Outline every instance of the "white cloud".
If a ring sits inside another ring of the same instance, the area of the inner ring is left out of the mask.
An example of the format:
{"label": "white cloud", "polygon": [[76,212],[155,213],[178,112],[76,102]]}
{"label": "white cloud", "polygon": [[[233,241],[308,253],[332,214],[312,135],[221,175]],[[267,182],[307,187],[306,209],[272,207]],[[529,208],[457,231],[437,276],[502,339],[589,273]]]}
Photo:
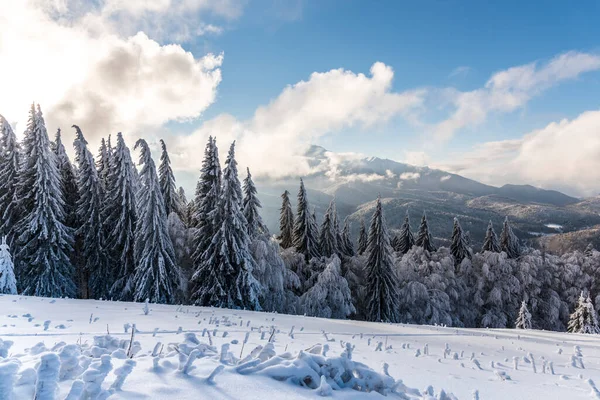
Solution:
{"label": "white cloud", "polygon": [[[314,72],[307,81],[302,81],[287,87],[267,105],[259,107],[248,121],[239,121],[229,115],[221,115],[205,123],[191,135],[176,138],[173,147],[183,158],[178,160],[172,159],[178,169],[199,169],[202,158],[184,155],[188,148],[203,148],[209,134],[216,135],[219,143],[227,143],[235,139],[239,141],[238,153],[241,164],[251,166],[255,175],[266,175],[274,177],[291,176],[301,176],[314,172],[303,155],[308,146],[324,135],[352,127],[366,128],[386,122],[394,116],[410,114],[419,108],[422,103],[425,92],[421,90],[402,92],[392,92],[391,85],[394,74],[390,66],[377,62],[370,68],[370,76],[341,69],[336,69],[321,73]],[[336,160],[329,160],[331,174],[335,174]]]}
{"label": "white cloud", "polygon": [[404,157],[404,162],[411,165],[418,166],[428,166],[431,160],[427,153],[423,151],[406,151]]}
{"label": "white cloud", "polygon": [[490,112],[511,112],[523,106],[533,97],[539,94],[546,89],[562,81],[576,78],[583,73],[600,69],[600,55],[572,51],[558,56],[543,65],[536,62],[507,69],[494,74],[486,83],[484,87],[473,91],[461,92],[454,89],[449,89],[442,92],[443,97],[449,98],[455,109],[451,116],[435,126],[434,131],[437,138],[441,140],[447,140],[453,136],[455,132],[463,128],[476,126],[484,122]]}
{"label": "white cloud", "polygon": [[440,179],[441,182],[447,181],[447,180],[451,179],[451,175],[444,175],[446,176],[442,176]]}
{"label": "white cloud", "polygon": [[421,177],[420,173],[416,172],[404,172],[406,173],[402,173],[399,178],[401,180],[417,180]]}
{"label": "white cloud", "polygon": [[520,139],[490,142],[477,146],[472,152],[461,156],[458,162],[450,162],[435,167],[460,174],[490,184],[499,185],[510,183],[532,184],[540,187],[558,189],[574,195],[584,196],[597,195],[600,191],[600,110],[586,112],[571,120],[563,120],[552,123],[541,129],[528,133]]}
{"label": "white cloud", "polygon": [[25,1],[0,0],[0,63],[2,70],[0,86],[4,95],[0,97],[0,110],[12,123],[17,122],[17,132],[22,131],[28,108],[32,101],[40,102],[51,132],[60,125],[64,128],[78,123],[94,147],[98,137],[121,131],[129,135],[148,134],[168,121],[196,118],[214,101],[221,78],[220,66],[224,56],[209,54],[198,59],[178,45],[162,46],[141,32],[126,39],[108,30],[95,37],[77,20],[67,23],[55,15],[69,12],[76,2]]}
{"label": "white cloud", "polygon": [[471,71],[471,67],[467,66],[460,66],[453,69],[449,75],[449,78],[452,78],[465,76]]}

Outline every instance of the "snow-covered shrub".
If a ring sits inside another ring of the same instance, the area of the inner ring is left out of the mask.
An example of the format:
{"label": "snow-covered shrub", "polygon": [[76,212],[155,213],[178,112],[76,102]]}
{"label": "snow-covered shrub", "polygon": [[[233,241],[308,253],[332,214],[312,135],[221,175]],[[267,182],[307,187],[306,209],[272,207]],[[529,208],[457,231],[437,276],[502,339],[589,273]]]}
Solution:
{"label": "snow-covered shrub", "polygon": [[60,362],[58,355],[54,353],[45,353],[40,358],[40,364],[37,370],[37,377],[35,387],[35,393],[34,398],[37,400],[54,400],[58,393],[58,386]]}
{"label": "snow-covered shrub", "polygon": [[0,294],[17,294],[16,277],[15,279],[14,266],[11,254],[10,255],[9,247],[6,242],[6,236],[2,236],[2,242],[0,245]]}
{"label": "snow-covered shrub", "polygon": [[347,281],[341,274],[341,262],[337,255],[334,255],[328,263],[324,271],[319,274],[317,282],[301,297],[301,303],[303,312],[307,315],[325,318],[335,318],[344,319],[349,315],[356,311],[352,302],[351,293]]}
{"label": "snow-covered shrub", "polygon": [[17,371],[19,370],[20,364],[17,360],[9,360],[5,361],[3,359],[0,363],[0,400],[13,400],[13,387]]}

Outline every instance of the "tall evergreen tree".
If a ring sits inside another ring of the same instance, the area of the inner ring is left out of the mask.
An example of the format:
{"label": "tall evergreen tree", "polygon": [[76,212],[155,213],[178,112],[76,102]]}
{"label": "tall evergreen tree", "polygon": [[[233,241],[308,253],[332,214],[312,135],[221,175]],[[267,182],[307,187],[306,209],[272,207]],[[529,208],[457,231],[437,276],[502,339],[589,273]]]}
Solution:
{"label": "tall evergreen tree", "polygon": [[297,252],[303,254],[307,263],[311,258],[319,256],[317,237],[314,232],[315,225],[316,221],[314,221],[310,213],[308,200],[306,191],[302,178],[300,184],[300,188],[298,194],[298,200],[296,217],[293,235],[295,248]]}
{"label": "tall evergreen tree", "polygon": [[110,189],[107,195],[105,214],[107,221],[111,221],[112,227],[107,237],[107,247],[111,262],[114,263],[113,274],[115,279],[110,291],[112,298],[124,301],[133,301],[134,290],[133,281],[135,270],[134,248],[135,242],[135,227],[137,218],[136,203],[135,178],[133,174],[133,164],[129,150],[120,131],[117,135],[117,143],[113,155],[109,177]]}
{"label": "tall evergreen tree", "polygon": [[359,236],[357,246],[357,251],[358,255],[363,255],[367,248],[367,244],[368,240],[366,230],[364,218],[361,218],[359,232]]}
{"label": "tall evergreen tree", "polygon": [[457,217],[454,218],[454,223],[451,246],[451,252],[455,262],[455,266],[461,264],[465,258],[471,258],[471,252],[468,246],[464,233],[460,224]]}
{"label": "tall evergreen tree", "polygon": [[14,272],[14,266],[11,255],[9,247],[6,241],[6,236],[2,236],[2,242],[0,245],[0,294],[8,294],[17,295],[17,289],[16,280]]}
{"label": "tall evergreen tree", "polygon": [[259,301],[260,287],[252,273],[255,266],[255,262],[249,250],[250,238],[247,232],[247,222],[241,209],[242,197],[242,189],[238,178],[237,163],[235,159],[235,141],[230,148],[223,173],[223,184],[221,196],[219,203],[219,213],[222,217],[220,225],[208,248],[203,254],[201,264],[192,277],[192,300],[195,304],[199,305],[256,310],[260,309]]}
{"label": "tall evergreen tree", "polygon": [[71,230],[64,225],[63,197],[60,188],[60,177],[55,154],[51,151],[50,144],[41,109],[32,104],[23,143],[23,158],[21,162],[17,193],[23,212],[22,217],[15,228],[18,233],[16,239],[18,251],[16,258],[21,267],[17,269],[17,283],[22,289],[22,293],[28,295],[55,297],[69,296],[73,298],[76,294],[76,287],[73,278],[74,271],[68,255],[72,250],[73,239]]}
{"label": "tall evergreen tree", "polygon": [[338,254],[344,254],[343,251],[344,250],[343,245],[343,241],[342,232],[340,228],[339,218],[335,201],[335,197],[333,200],[333,209],[332,213],[333,219],[333,231],[336,237],[337,250]]}
{"label": "tall evergreen tree", "polygon": [[294,221],[294,217],[291,205],[289,198],[289,193],[286,189],[281,196],[282,200],[282,205],[280,209],[280,216],[279,220],[280,226],[280,234],[278,238],[280,241],[280,246],[284,249],[290,248],[294,245],[293,240]]}
{"label": "tall evergreen tree", "polygon": [[333,255],[338,253],[338,247],[337,236],[334,230],[333,220],[334,204],[334,200],[332,200],[329,205],[325,213],[321,226],[319,236],[319,241],[320,254],[326,257],[330,257]]}
{"label": "tall evergreen tree", "polygon": [[98,157],[96,163],[97,173],[101,186],[103,192],[107,190],[108,183],[108,179],[110,168],[110,152],[108,147],[104,138],[101,139],[101,144],[98,151]]}
{"label": "tall evergreen tree", "polygon": [[265,226],[259,213],[259,208],[263,208],[257,196],[257,190],[252,178],[249,168],[247,168],[247,175],[243,183],[243,192],[244,196],[243,201],[243,212],[247,222],[248,233],[252,239],[254,237],[258,234],[263,234],[268,232],[267,226]]}
{"label": "tall evergreen tree", "polygon": [[69,227],[75,229],[77,225],[77,203],[79,196],[76,174],[72,164],[66,152],[65,146],[62,141],[61,130],[58,128],[52,147],[57,159],[59,171],[61,178],[61,189],[64,200],[65,224]]}
{"label": "tall evergreen tree", "polygon": [[347,216],[344,221],[344,224],[341,237],[342,237],[342,246],[343,248],[342,253],[349,257],[353,257],[355,254],[354,246],[351,238],[350,231],[350,224],[349,219]]}
{"label": "tall evergreen tree", "polygon": [[167,216],[174,212],[178,212],[180,208],[176,191],[176,184],[170,160],[165,142],[161,139],[160,141],[161,145],[161,153],[159,169],[159,180],[161,191],[164,201],[166,214]]}
{"label": "tall evergreen tree", "polygon": [[368,257],[366,265],[366,280],[365,284],[366,298],[366,315],[368,320],[373,321],[398,322],[399,301],[398,296],[398,281],[394,269],[392,257],[392,250],[382,208],[380,196],[378,197],[375,211],[372,218],[369,233],[367,251]]}
{"label": "tall evergreen tree", "polygon": [[501,250],[499,241],[493,227],[492,221],[490,220],[487,228],[486,235],[482,249],[482,252],[488,251],[493,252],[499,253]]}
{"label": "tall evergreen tree", "polygon": [[76,132],[76,137],[74,141],[74,146],[76,155],[75,159],[78,167],[77,174],[77,182],[80,194],[77,204],[77,213],[79,224],[76,234],[81,240],[81,248],[82,264],[79,266],[83,271],[80,289],[83,297],[100,298],[108,298],[113,279],[106,252],[104,221],[102,213],[104,201],[104,194],[100,177],[95,165],[93,157],[87,146],[87,142],[81,130],[77,125],[72,125]]}
{"label": "tall evergreen tree", "polygon": [[501,250],[505,252],[509,258],[518,258],[520,254],[520,247],[518,239],[513,232],[512,228],[509,223],[508,218],[509,217],[505,217],[503,228],[500,239],[500,244]]}
{"label": "tall evergreen tree", "polygon": [[18,198],[16,198],[17,187],[19,180],[19,165],[20,161],[19,154],[19,145],[15,134],[7,120],[0,114],[0,217],[2,222],[0,226],[0,230],[2,234],[7,236],[8,244],[12,245],[14,241],[15,233],[13,229],[19,218],[20,214],[20,203]]}
{"label": "tall evergreen tree", "polygon": [[415,244],[415,240],[410,227],[410,222],[408,210],[406,212],[405,219],[398,236],[398,249],[395,250],[402,254],[406,254]]}
{"label": "tall evergreen tree", "polygon": [[152,302],[158,303],[175,304],[179,299],[178,289],[179,277],[179,271],[175,261],[174,249],[168,232],[165,208],[155,165],[149,147],[144,139],[140,139],[136,142],[135,149],[140,148],[140,163],[142,167],[140,174],[141,187],[136,197],[136,207],[138,218],[135,228],[135,273],[132,286],[135,288],[134,301],[142,302],[148,299]]}
{"label": "tall evergreen tree", "polygon": [[582,291],[574,311],[570,316],[568,327],[568,332],[573,333],[596,334],[600,333],[600,328],[598,325],[597,315],[589,295],[586,297]]}
{"label": "tall evergreen tree", "polygon": [[199,268],[202,260],[203,254],[210,244],[220,224],[220,216],[218,212],[219,199],[220,195],[222,174],[218,154],[218,150],[215,139],[210,137],[205,150],[205,156],[202,165],[200,178],[197,184],[194,202],[194,213],[193,218],[196,225],[193,234],[194,251],[192,256],[195,270]]}
{"label": "tall evergreen tree", "polygon": [[432,236],[429,230],[426,214],[424,211],[421,222],[415,243],[416,246],[424,248],[424,250],[431,252],[437,251],[435,245],[434,247]]}
{"label": "tall evergreen tree", "polygon": [[187,228],[190,226],[190,220],[188,210],[188,201],[184,189],[180,186],[177,192],[179,210],[177,212],[181,220]]}
{"label": "tall evergreen tree", "polygon": [[520,329],[532,329],[531,313],[529,311],[527,307],[526,301],[522,301],[521,305],[517,319],[515,323],[515,328]]}

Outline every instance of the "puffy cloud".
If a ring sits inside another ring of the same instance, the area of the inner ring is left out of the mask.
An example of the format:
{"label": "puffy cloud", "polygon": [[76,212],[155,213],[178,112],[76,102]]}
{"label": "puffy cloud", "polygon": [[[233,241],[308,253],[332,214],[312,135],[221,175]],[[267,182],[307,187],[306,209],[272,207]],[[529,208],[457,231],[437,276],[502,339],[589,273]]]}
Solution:
{"label": "puffy cloud", "polygon": [[[304,155],[310,144],[326,134],[332,133],[351,127],[367,128],[386,122],[393,117],[415,113],[422,103],[426,91],[420,90],[393,92],[391,86],[394,74],[392,68],[378,61],[370,68],[370,76],[341,69],[336,69],[321,73],[314,72],[307,81],[302,81],[287,87],[267,105],[259,107],[250,120],[240,121],[229,115],[221,115],[205,123],[191,135],[175,138],[174,148],[181,154],[194,146],[203,146],[210,134],[216,135],[220,143],[239,140],[238,154],[242,164],[251,166],[255,175],[278,177],[306,175],[315,172]],[[172,161],[178,169],[199,169],[202,160],[197,157],[187,158],[181,162]],[[336,159],[330,155],[330,174],[335,174]]]}
{"label": "puffy cloud", "polygon": [[443,140],[451,138],[455,132],[463,128],[478,125],[484,122],[490,112],[511,112],[523,106],[533,97],[550,87],[563,81],[576,78],[583,73],[600,69],[600,55],[572,51],[562,54],[543,64],[536,62],[511,68],[496,73],[488,80],[483,88],[467,92],[463,92],[453,89],[448,89],[441,92],[441,96],[449,99],[455,109],[451,116],[435,126],[434,131],[437,138]]}
{"label": "puffy cloud", "polygon": [[600,154],[600,110],[583,113],[573,120],[566,119],[552,123],[541,129],[528,133],[520,139],[490,142],[478,146],[461,158],[459,162],[449,162],[436,167],[464,175],[490,184],[499,185],[510,183],[532,184],[541,187],[562,190],[572,195],[587,196],[600,194],[600,170],[599,166]]}
{"label": "puffy cloud", "polygon": [[406,173],[402,173],[399,178],[401,180],[417,180],[420,178],[421,174],[417,172],[404,172]]}
{"label": "puffy cloud", "polygon": [[440,179],[441,182],[447,181],[447,180],[451,179],[451,175],[444,175],[446,176],[442,176]]}
{"label": "puffy cloud", "polygon": [[[22,132],[29,104],[34,100],[42,105],[50,131],[61,125],[65,128],[73,123],[79,124],[90,139],[92,146],[96,145],[98,137],[119,131],[132,135],[147,134],[158,129],[167,121],[196,118],[214,101],[221,78],[220,66],[224,56],[209,54],[198,59],[178,45],[161,45],[142,32],[126,39],[107,29],[95,37],[77,18],[67,23],[59,16],[72,10],[77,15],[77,5],[89,3],[31,0],[14,2],[0,0],[0,63],[2,70],[0,86],[6,95],[0,97],[0,111],[12,122],[18,122],[17,131]],[[138,2],[143,4],[155,4],[157,8],[164,3]],[[122,2],[132,8],[137,2]]]}
{"label": "puffy cloud", "polygon": [[422,151],[406,151],[404,157],[404,162],[411,165],[418,166],[428,166],[431,160],[429,156],[426,152]]}

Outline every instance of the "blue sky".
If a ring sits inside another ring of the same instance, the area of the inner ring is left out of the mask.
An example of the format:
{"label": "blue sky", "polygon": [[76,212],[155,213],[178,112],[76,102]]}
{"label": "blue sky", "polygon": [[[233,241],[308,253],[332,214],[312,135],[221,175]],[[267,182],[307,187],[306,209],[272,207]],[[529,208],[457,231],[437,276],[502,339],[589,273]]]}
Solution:
{"label": "blue sky", "polygon": [[[251,166],[258,176],[302,175],[311,172],[302,155],[308,144],[319,144],[334,152],[328,166],[333,169],[342,157],[377,156],[449,170],[490,184],[529,183],[582,196],[600,193],[600,37],[599,1],[504,1],[230,0],[93,0],[43,0],[16,2],[0,0],[0,66],[0,86],[14,95],[0,99],[0,111],[19,129],[32,98],[42,104],[50,130],[76,123],[82,127],[93,147],[105,135],[123,130],[127,142],[144,135],[156,149],[159,137],[168,143],[177,175],[191,178],[197,175],[200,155],[209,134],[225,145],[237,139],[240,164]],[[35,54],[36,63],[16,62]]]}

